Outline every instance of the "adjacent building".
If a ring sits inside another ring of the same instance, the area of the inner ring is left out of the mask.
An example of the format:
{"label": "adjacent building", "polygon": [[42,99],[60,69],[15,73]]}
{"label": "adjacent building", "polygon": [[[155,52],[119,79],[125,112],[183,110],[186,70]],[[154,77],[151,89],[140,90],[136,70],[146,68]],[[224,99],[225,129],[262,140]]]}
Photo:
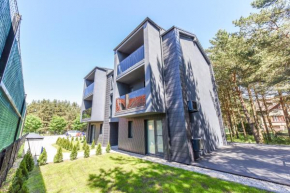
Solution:
{"label": "adjacent building", "polygon": [[10,0],[1,0],[0,3],[0,73],[0,149],[1,153],[0,160],[0,167],[3,160],[2,154],[5,155],[5,149],[9,146],[13,144],[21,135],[22,130],[25,117],[26,109],[26,104],[25,99],[26,97],[24,88],[22,68],[20,49],[19,40],[19,29],[20,25],[21,17],[18,12],[17,7],[16,1]]}
{"label": "adjacent building", "polygon": [[[82,120],[90,123],[88,127],[88,142],[94,139],[105,145],[109,142],[118,146],[119,149],[140,154],[147,154],[161,157],[168,160],[191,164],[194,160],[192,140],[202,138],[204,146],[203,151],[208,152],[212,151],[226,143],[225,136],[212,66],[209,60],[195,35],[179,28],[175,27],[165,30],[147,17],[143,22],[134,29],[114,50],[114,70],[97,67],[85,77],[82,111]],[[88,91],[92,86],[94,91]],[[89,116],[85,115],[88,111]]]}

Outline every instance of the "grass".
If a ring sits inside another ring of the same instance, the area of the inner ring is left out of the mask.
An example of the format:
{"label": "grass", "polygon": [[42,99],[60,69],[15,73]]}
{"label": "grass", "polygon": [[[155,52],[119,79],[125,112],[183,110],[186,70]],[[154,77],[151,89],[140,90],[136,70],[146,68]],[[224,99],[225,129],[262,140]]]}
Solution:
{"label": "grass", "polygon": [[[290,137],[289,139],[288,135],[279,135],[275,137],[273,134],[271,137],[271,141],[266,141],[265,135],[264,138],[264,144],[277,145],[290,145]],[[229,142],[246,143],[256,143],[256,142],[253,135],[247,135],[247,138],[244,137],[242,133],[241,132],[238,139],[236,136],[232,136],[233,140],[234,141],[231,141],[230,134],[226,134],[227,138],[228,143]]]}
{"label": "grass", "polygon": [[167,192],[216,192],[249,192],[253,193],[258,192],[266,192],[239,184],[221,180],[204,175],[180,169],[158,164],[116,153],[111,153],[98,156],[94,156],[89,158],[72,161],[67,161],[56,164],[48,164],[35,169],[32,176],[28,180],[27,184],[31,193],[48,192],[52,193],[71,192],[85,193],[90,192],[99,192],[103,193],[108,192]]}

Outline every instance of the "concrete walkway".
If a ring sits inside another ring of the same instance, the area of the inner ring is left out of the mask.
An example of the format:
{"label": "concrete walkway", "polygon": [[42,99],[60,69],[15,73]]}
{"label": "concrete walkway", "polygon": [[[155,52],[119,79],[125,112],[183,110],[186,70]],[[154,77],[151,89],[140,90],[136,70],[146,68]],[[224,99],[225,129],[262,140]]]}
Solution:
{"label": "concrete walkway", "polygon": [[[57,149],[51,145],[54,144],[55,144],[58,137],[67,137],[63,135],[58,135],[60,136],[45,136],[43,142],[43,147],[46,149],[47,153],[47,161],[48,163],[52,163],[53,161],[53,159],[57,152]],[[64,154],[63,152],[63,160],[70,160],[70,154],[69,152],[65,152]],[[83,151],[79,151],[77,157],[80,158],[84,157],[84,153]],[[96,151],[96,149],[94,149],[90,151],[90,156],[95,155]],[[102,153],[105,153],[105,147],[102,147]]]}
{"label": "concrete walkway", "polygon": [[223,147],[215,151],[210,154],[203,157],[200,161],[196,162],[196,165],[225,172],[227,172],[244,176],[249,177],[265,180],[290,186],[290,147],[288,146],[263,145],[251,144],[244,144],[234,143]]}

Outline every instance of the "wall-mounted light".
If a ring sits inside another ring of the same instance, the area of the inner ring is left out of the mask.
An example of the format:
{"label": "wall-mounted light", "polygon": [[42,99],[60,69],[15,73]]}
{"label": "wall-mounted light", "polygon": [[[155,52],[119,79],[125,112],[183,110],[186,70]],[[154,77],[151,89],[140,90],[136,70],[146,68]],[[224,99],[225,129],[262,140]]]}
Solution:
{"label": "wall-mounted light", "polygon": [[196,101],[187,101],[188,105],[188,109],[189,113],[193,113],[198,112],[198,106]]}

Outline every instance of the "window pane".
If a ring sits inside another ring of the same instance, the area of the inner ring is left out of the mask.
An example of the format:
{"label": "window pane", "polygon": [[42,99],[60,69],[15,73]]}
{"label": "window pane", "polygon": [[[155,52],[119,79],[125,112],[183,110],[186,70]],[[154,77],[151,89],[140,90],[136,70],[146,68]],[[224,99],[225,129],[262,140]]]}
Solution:
{"label": "window pane", "polygon": [[157,130],[157,135],[161,135],[162,137],[162,121],[161,120],[157,120],[156,122]]}
{"label": "window pane", "polygon": [[157,136],[158,150],[159,153],[163,153],[163,137],[161,136]]}

